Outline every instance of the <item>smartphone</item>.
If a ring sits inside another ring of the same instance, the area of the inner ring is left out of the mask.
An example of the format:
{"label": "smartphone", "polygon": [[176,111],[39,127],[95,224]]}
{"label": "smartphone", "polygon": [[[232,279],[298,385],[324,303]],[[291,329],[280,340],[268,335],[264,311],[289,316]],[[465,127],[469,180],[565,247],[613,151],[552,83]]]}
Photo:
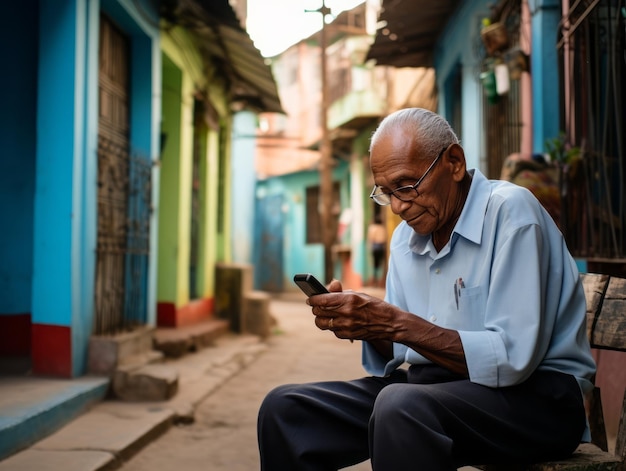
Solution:
{"label": "smartphone", "polygon": [[318,294],[329,293],[329,292],[323,284],[311,274],[305,273],[303,274],[296,274],[294,277],[294,281],[307,296],[308,297]]}

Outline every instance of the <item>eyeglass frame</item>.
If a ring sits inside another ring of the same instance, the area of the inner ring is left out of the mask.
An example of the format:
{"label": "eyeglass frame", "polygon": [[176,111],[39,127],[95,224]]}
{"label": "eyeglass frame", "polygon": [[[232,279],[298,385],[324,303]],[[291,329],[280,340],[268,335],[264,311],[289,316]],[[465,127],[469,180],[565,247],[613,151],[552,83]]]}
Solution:
{"label": "eyeglass frame", "polygon": [[[417,188],[431,171],[442,156],[449,147],[448,145],[440,151],[440,152],[427,169],[423,175],[419,178],[415,184],[399,187],[387,193],[383,193],[375,194],[375,191],[381,187],[375,184],[369,196],[374,202],[381,206],[386,206],[391,204],[391,197],[392,195],[401,201],[406,202],[412,201],[420,195]],[[396,192],[403,190],[408,190],[409,188],[413,190],[414,194],[411,198],[406,199],[397,195]],[[378,201],[377,197],[386,197],[389,202],[382,202]]]}

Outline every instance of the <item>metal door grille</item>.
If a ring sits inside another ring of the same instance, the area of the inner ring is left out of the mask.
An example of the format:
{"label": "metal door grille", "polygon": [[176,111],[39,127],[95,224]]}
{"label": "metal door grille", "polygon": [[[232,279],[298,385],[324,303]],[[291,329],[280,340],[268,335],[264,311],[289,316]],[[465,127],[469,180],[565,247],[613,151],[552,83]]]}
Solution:
{"label": "metal door grille", "polygon": [[113,333],[123,327],[124,300],[125,260],[127,245],[127,205],[129,180],[128,175],[128,153],[126,147],[101,135],[98,144],[98,218],[96,277],[96,313],[95,334]]}
{"label": "metal door grille", "polygon": [[110,334],[129,329],[141,322],[145,315],[145,272],[147,265],[147,237],[149,221],[149,200],[150,172],[139,158],[129,158],[129,40],[108,18],[102,16],[100,21],[98,175],[98,222],[97,226],[95,311],[94,334]]}

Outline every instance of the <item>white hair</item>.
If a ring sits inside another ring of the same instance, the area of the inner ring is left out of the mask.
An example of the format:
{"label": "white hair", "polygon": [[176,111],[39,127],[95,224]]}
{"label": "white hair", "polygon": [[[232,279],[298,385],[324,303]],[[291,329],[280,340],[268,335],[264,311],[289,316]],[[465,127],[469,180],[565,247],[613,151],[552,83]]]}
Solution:
{"label": "white hair", "polygon": [[396,111],[384,118],[372,135],[370,145],[370,150],[379,138],[389,135],[395,128],[400,127],[410,131],[414,138],[414,141],[421,154],[430,158],[434,158],[442,150],[454,143],[458,144],[459,140],[455,133],[449,124],[444,118],[437,114],[428,110],[420,108],[407,108]]}

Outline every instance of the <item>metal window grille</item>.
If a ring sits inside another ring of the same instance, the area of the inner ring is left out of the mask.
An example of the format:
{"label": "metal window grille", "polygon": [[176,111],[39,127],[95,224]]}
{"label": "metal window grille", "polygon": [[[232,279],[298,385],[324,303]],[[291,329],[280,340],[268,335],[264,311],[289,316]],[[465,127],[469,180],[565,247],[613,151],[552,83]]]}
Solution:
{"label": "metal window grille", "polygon": [[580,150],[580,157],[564,167],[562,185],[564,224],[564,235],[574,255],[602,262],[626,259],[626,244],[624,227],[626,227],[626,188],[624,182],[626,175],[625,155],[626,117],[626,98],[624,84],[626,68],[625,21],[622,1],[591,1],[573,2],[571,9],[562,21],[561,37],[558,44],[562,69],[561,82],[563,98],[562,128],[565,132],[566,146]]}

